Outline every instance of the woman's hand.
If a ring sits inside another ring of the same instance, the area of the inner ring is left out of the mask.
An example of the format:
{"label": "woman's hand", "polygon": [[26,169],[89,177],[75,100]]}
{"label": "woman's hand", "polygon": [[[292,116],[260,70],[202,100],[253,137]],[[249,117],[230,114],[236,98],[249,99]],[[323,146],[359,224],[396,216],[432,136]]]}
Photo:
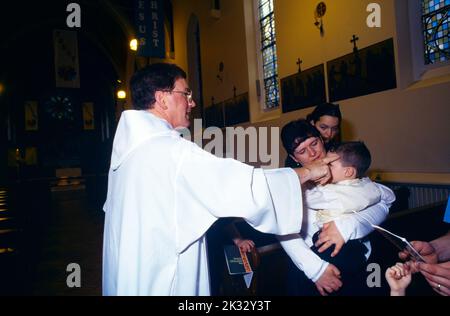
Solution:
{"label": "woman's hand", "polygon": [[323,224],[319,237],[315,245],[318,249],[318,252],[322,253],[323,252],[333,245],[335,245],[334,251],[332,252],[331,257],[333,257],[337,255],[345,243],[344,239],[340,233],[334,221]]}
{"label": "woman's hand", "polygon": [[329,264],[324,272],[321,276],[315,283],[315,285],[318,290],[322,296],[327,296],[328,294],[326,293],[331,293],[338,290],[342,285],[342,281],[340,279],[340,272],[338,268],[332,264]]}
{"label": "woman's hand", "polygon": [[246,252],[250,252],[254,249],[255,245],[255,243],[251,240],[238,238],[234,238],[233,241],[237,247],[239,247],[242,251]]}

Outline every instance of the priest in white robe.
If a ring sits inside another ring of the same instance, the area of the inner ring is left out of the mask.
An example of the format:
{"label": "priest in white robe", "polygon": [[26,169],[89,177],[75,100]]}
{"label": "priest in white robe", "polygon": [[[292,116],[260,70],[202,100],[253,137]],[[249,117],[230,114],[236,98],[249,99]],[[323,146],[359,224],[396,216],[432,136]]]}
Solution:
{"label": "priest in white robe", "polygon": [[205,234],[209,227],[220,217],[242,217],[254,228],[263,232],[282,235],[299,232],[302,220],[301,184],[309,180],[324,182],[330,177],[326,159],[306,168],[265,170],[257,169],[232,159],[218,158],[181,137],[175,128],[189,126],[189,112],[195,105],[183,71],[175,65],[165,64],[154,64],[136,73],[131,80],[132,97],[135,109],[123,112],[115,135],[109,173],[107,198],[104,207],[105,217],[103,257],[103,295],[209,295],[209,278]]}

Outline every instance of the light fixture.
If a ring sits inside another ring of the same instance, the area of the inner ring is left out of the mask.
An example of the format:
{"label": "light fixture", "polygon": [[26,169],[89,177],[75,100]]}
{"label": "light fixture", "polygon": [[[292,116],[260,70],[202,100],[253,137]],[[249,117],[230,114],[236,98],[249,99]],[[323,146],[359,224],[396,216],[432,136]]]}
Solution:
{"label": "light fixture", "polygon": [[119,90],[117,93],[117,98],[120,99],[125,99],[126,97],[126,92],[123,90]]}
{"label": "light fixture", "polygon": [[224,67],[224,63],[221,61],[219,64],[219,72],[216,77],[216,78],[220,80],[221,84],[223,81],[223,75]]}
{"label": "light fixture", "polygon": [[130,49],[134,51],[137,51],[138,47],[138,43],[137,39],[132,39],[130,42]]}
{"label": "light fixture", "polygon": [[326,12],[326,5],[324,2],[320,2],[316,7],[314,14],[315,16],[315,21],[314,25],[319,29],[321,37],[322,36],[324,35],[323,19],[322,19]]}
{"label": "light fixture", "polygon": [[220,19],[221,15],[221,7],[220,0],[212,0],[211,2],[211,6],[210,13],[211,17],[215,18],[216,19]]}

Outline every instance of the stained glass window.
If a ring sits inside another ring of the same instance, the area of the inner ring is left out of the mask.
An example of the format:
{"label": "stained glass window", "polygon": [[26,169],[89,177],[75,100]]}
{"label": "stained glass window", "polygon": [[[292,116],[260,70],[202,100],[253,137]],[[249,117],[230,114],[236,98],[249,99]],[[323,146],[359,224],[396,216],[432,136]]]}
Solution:
{"label": "stained glass window", "polygon": [[273,5],[273,0],[259,0],[258,8],[261,38],[261,48],[263,68],[263,73],[265,93],[266,108],[269,109],[279,106],[279,91],[278,82],[277,61],[274,14]]}
{"label": "stained glass window", "polygon": [[425,58],[425,63],[428,64],[450,60],[449,32],[450,22],[449,16],[450,0],[422,0],[422,22],[424,34]]}

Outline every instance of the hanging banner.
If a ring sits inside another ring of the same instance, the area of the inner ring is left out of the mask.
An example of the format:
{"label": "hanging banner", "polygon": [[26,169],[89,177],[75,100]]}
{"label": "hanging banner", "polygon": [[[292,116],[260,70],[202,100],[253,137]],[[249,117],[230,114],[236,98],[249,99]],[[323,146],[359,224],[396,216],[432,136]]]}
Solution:
{"label": "hanging banner", "polygon": [[78,57],[77,34],[75,31],[58,30],[54,30],[53,37],[54,41],[55,63],[55,69],[56,87],[69,88],[80,88],[79,63]]}
{"label": "hanging banner", "polygon": [[37,156],[37,148],[35,147],[26,147],[25,150],[25,156],[24,161],[25,165],[37,165],[38,161]]}
{"label": "hanging banner", "polygon": [[164,21],[164,0],[135,0],[135,15],[136,31],[138,43],[138,50],[137,52],[138,56],[161,58],[165,58],[165,44]]}
{"label": "hanging banner", "polygon": [[89,102],[84,102],[86,103],[82,103],[83,121],[83,126],[84,130],[93,130],[95,129],[94,120],[94,112],[93,103]]}
{"label": "hanging banner", "polygon": [[28,131],[37,131],[38,129],[38,121],[37,108],[38,104],[37,101],[28,101],[26,102],[25,103],[25,109],[24,107],[25,115],[25,130]]}
{"label": "hanging banner", "polygon": [[13,148],[9,148],[8,151],[8,167],[16,167],[19,165],[19,161],[21,160],[20,156],[20,152],[19,149]]}

